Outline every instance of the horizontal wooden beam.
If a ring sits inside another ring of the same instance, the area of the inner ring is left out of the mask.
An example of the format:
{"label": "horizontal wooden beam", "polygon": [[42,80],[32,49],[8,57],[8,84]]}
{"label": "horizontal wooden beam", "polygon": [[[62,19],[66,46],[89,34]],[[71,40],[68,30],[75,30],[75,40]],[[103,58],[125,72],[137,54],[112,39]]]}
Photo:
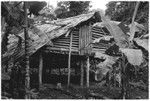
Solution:
{"label": "horizontal wooden beam", "polygon": [[[69,47],[67,50],[67,48],[55,47],[47,47],[46,50],[52,50],[65,51],[69,51]],[[74,52],[78,52],[78,49],[77,48],[73,48],[72,46],[72,51]]]}
{"label": "horizontal wooden beam", "polygon": [[[61,51],[56,49],[54,50],[43,50],[43,52],[48,53],[52,53],[65,54],[69,54],[69,51],[64,51],[66,50]],[[72,51],[72,53],[70,54],[74,55],[78,55],[80,54],[76,51]]]}

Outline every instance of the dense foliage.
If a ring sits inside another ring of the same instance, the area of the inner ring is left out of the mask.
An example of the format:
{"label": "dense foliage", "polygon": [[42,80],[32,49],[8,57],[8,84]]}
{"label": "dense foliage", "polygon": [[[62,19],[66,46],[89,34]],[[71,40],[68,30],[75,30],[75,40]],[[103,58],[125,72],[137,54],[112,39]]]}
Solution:
{"label": "dense foliage", "polygon": [[88,11],[91,6],[90,5],[90,1],[60,1],[62,2],[58,2],[57,6],[57,10],[56,8],[55,12],[57,16],[57,18],[65,18],[74,16],[82,14],[88,12]]}
{"label": "dense foliage", "polygon": [[[123,13],[120,12],[118,13],[118,9],[116,12],[115,4],[118,5],[120,5],[120,3],[125,3],[123,2],[118,3],[114,2],[111,2],[112,5],[110,6],[114,7],[114,11],[111,9],[109,9],[113,11],[108,12],[108,8],[106,15],[113,13],[113,14],[109,16],[113,19],[121,21],[120,23],[111,21],[110,20],[107,16],[106,18],[102,12],[101,11],[101,16],[102,22],[94,25],[97,25],[95,26],[106,27],[109,31],[110,33],[113,37],[115,41],[115,44],[120,48],[116,48],[118,49],[118,51],[114,51],[120,53],[119,59],[120,59],[118,67],[121,69],[119,71],[121,75],[119,76],[121,79],[122,87],[122,97],[125,98],[129,98],[130,93],[129,88],[130,85],[134,85],[142,86],[146,87],[147,83],[147,81],[145,82],[144,78],[139,75],[138,73],[143,70],[145,71],[148,69],[148,65],[147,62],[149,61],[148,58],[148,54],[144,54],[149,52],[147,51],[148,45],[148,39],[143,37],[146,34],[148,34],[148,28],[147,31],[142,31],[147,28],[143,29],[142,26],[142,24],[140,24],[134,21],[137,21],[138,9],[141,9],[138,7],[140,7],[139,3],[136,2],[136,6],[134,6],[132,14],[134,14],[133,15],[124,21],[122,21],[126,18],[122,19],[125,16],[123,15],[118,15]],[[111,72],[115,69],[112,65],[111,68],[113,69],[110,69],[109,65],[107,68],[102,68],[106,66],[104,65],[102,66],[98,64],[97,66],[100,68],[102,72],[105,71],[107,71],[108,72],[104,74],[107,76],[106,74],[109,74],[110,78],[114,76],[111,76],[117,73],[113,72]],[[127,31],[123,31],[123,25],[125,29],[125,25],[129,30]],[[116,49],[111,47],[115,47],[114,46],[110,46],[111,50],[109,48],[109,51],[112,51],[113,53],[113,49],[117,50]],[[135,77],[131,79],[132,76],[130,75],[134,74],[135,76]],[[131,2],[125,2],[131,5],[133,3]],[[146,73],[144,77],[148,77],[148,73]],[[120,17],[120,19],[118,18],[114,18],[118,16]],[[138,29],[135,27],[138,27],[139,31],[135,30]],[[148,27],[148,24],[149,23],[145,22],[147,25]],[[105,53],[105,54],[109,53],[107,49],[107,53]],[[116,57],[115,53],[113,57]],[[122,9],[121,10],[125,9],[125,7]],[[135,36],[135,34],[137,35],[139,36]],[[116,15],[116,16],[113,15],[117,14]],[[148,19],[148,14],[147,17]],[[122,23],[127,23],[125,24]],[[132,38],[130,37],[133,36]]]}
{"label": "dense foliage", "polygon": [[[129,2],[125,1],[112,1],[107,4],[106,15],[110,16],[111,20],[120,21],[128,24],[131,23],[132,18],[135,6],[136,6],[136,2],[134,1]],[[137,13],[135,20],[137,22],[144,25],[147,29],[147,32],[149,27],[148,26],[149,21],[148,23],[149,16],[148,18],[149,12],[149,2],[147,1],[142,1],[144,2],[140,2],[140,3]]]}

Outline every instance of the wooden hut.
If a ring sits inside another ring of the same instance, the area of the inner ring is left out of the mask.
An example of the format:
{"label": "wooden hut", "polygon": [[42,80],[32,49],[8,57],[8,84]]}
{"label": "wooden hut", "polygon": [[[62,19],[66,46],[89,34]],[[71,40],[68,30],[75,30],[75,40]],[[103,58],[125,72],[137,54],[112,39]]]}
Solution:
{"label": "wooden hut", "polygon": [[[90,61],[89,57],[90,57],[92,53],[98,52],[102,52],[103,53],[109,45],[110,44],[92,44],[93,40],[108,34],[108,30],[107,32],[106,29],[99,27],[92,27],[93,24],[97,22],[101,22],[101,17],[99,12],[98,11],[94,11],[89,13],[73,17],[51,21],[47,21],[47,22],[43,24],[39,23],[40,24],[35,24],[34,27],[30,27],[29,29],[29,33],[30,39],[29,38],[30,43],[29,48],[29,54],[31,55],[39,50],[40,50],[39,63],[39,81],[41,85],[42,83],[42,78],[43,62],[48,58],[44,59],[43,54],[53,53],[58,55],[54,55],[51,57],[49,57],[50,61],[47,63],[55,63],[54,67],[59,67],[55,65],[58,64],[68,68],[68,86],[70,83],[70,77],[71,73],[72,61],[74,62],[76,57],[79,60],[79,59],[83,57],[84,58],[80,60],[81,80],[80,78],[82,87],[83,86],[84,66],[86,67],[86,80],[87,88],[89,85],[89,73]],[[8,46],[8,50],[3,56],[2,60],[5,61],[9,59],[11,55],[16,61],[21,58],[24,57],[24,44],[22,41],[22,47],[19,51],[15,53],[15,50],[11,49],[17,47],[18,38],[13,38],[17,40],[15,40]],[[24,31],[20,32],[19,36],[23,38],[23,32]],[[60,64],[55,60],[59,60],[64,64]],[[63,59],[61,61],[61,58],[66,58],[64,59],[68,62],[64,61],[63,63]],[[64,55],[65,56],[61,57],[63,53]],[[72,57],[75,57],[73,60]],[[11,37],[10,40],[12,40]],[[82,63],[84,62],[85,64]]]}

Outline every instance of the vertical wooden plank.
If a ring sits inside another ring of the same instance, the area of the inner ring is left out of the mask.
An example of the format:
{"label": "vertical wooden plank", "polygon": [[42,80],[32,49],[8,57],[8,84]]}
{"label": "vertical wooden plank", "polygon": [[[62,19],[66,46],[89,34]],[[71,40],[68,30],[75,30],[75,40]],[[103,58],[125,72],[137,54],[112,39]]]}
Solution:
{"label": "vertical wooden plank", "polygon": [[84,66],[83,59],[80,63],[81,67],[81,75],[80,82],[80,86],[83,87],[84,77]]}
{"label": "vertical wooden plank", "polygon": [[83,40],[83,25],[80,29],[80,37],[81,35],[80,40],[80,47],[81,51],[80,49],[80,55],[83,55],[83,48],[82,50],[83,46],[83,43],[84,45]]}
{"label": "vertical wooden plank", "polygon": [[42,53],[40,53],[39,60],[39,87],[41,87],[42,83],[42,76],[43,64],[43,58]]}
{"label": "vertical wooden plank", "polygon": [[87,37],[86,38],[87,42],[86,43],[87,48],[86,46],[86,52],[88,55],[89,47],[89,26],[87,26],[86,30],[87,28],[86,33]]}
{"label": "vertical wooden plank", "polygon": [[91,23],[89,23],[89,45],[90,43],[88,51],[89,49],[89,52],[87,53],[91,54],[92,48],[92,43],[91,45],[92,41],[92,35],[91,31],[92,27]]}
{"label": "vertical wooden plank", "polygon": [[84,48],[85,44],[84,31],[84,25],[82,28],[82,51],[81,49],[82,55],[84,55]]}
{"label": "vertical wooden plank", "polygon": [[84,54],[88,53],[87,52],[87,45],[88,41],[87,43],[88,39],[87,41],[88,33],[88,26],[86,24],[84,27],[84,36],[85,34],[84,38],[85,42],[84,40]]}
{"label": "vertical wooden plank", "polygon": [[86,41],[87,48],[86,49],[86,53],[89,54],[89,36],[90,38],[89,33],[89,24],[87,27],[87,33],[86,31],[87,37],[86,36],[87,43]]}
{"label": "vertical wooden plank", "polygon": [[88,33],[88,26],[86,24],[85,28],[86,26],[85,31],[86,29],[85,36],[86,34],[85,41],[86,39],[85,46],[85,52],[87,55],[88,49],[88,36],[89,38]]}
{"label": "vertical wooden plank", "polygon": [[79,29],[79,55],[81,55],[81,49],[80,51],[81,47],[82,42],[81,44],[82,39],[81,32],[81,26]]}
{"label": "vertical wooden plank", "polygon": [[67,84],[69,87],[70,83],[70,78],[71,74],[70,76],[71,72],[71,67],[70,69],[71,63],[71,54],[72,42],[73,36],[71,32],[70,35],[71,33],[70,40],[70,44],[69,51],[68,64],[68,84]]}
{"label": "vertical wooden plank", "polygon": [[87,42],[87,26],[85,24],[84,29],[84,38],[85,42],[84,47],[84,54],[87,53],[87,46],[86,48]]}
{"label": "vertical wooden plank", "polygon": [[90,66],[89,57],[88,55],[87,60],[86,73],[87,74],[86,77],[87,75],[86,80],[86,86],[89,87],[89,68]]}

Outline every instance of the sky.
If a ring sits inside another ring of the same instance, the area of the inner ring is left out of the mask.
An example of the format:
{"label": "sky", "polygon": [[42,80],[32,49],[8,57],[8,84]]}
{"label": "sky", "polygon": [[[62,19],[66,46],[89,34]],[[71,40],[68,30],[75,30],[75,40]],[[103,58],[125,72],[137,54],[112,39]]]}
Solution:
{"label": "sky", "polygon": [[[102,10],[105,10],[106,9],[106,5],[110,1],[107,1],[107,0],[90,0],[91,1],[92,8],[91,9],[102,9]],[[59,0],[57,1],[57,0],[46,0],[49,5],[52,5],[54,8],[57,6],[57,3],[58,1],[61,1],[61,0]],[[63,2],[64,0],[62,0]],[[65,0],[66,1],[66,0]],[[69,0],[68,0],[69,1]],[[76,1],[77,1],[77,0]]]}
{"label": "sky", "polygon": [[91,0],[92,9],[99,9],[106,10],[106,4],[110,1],[102,0],[93,0],[92,2]]}

